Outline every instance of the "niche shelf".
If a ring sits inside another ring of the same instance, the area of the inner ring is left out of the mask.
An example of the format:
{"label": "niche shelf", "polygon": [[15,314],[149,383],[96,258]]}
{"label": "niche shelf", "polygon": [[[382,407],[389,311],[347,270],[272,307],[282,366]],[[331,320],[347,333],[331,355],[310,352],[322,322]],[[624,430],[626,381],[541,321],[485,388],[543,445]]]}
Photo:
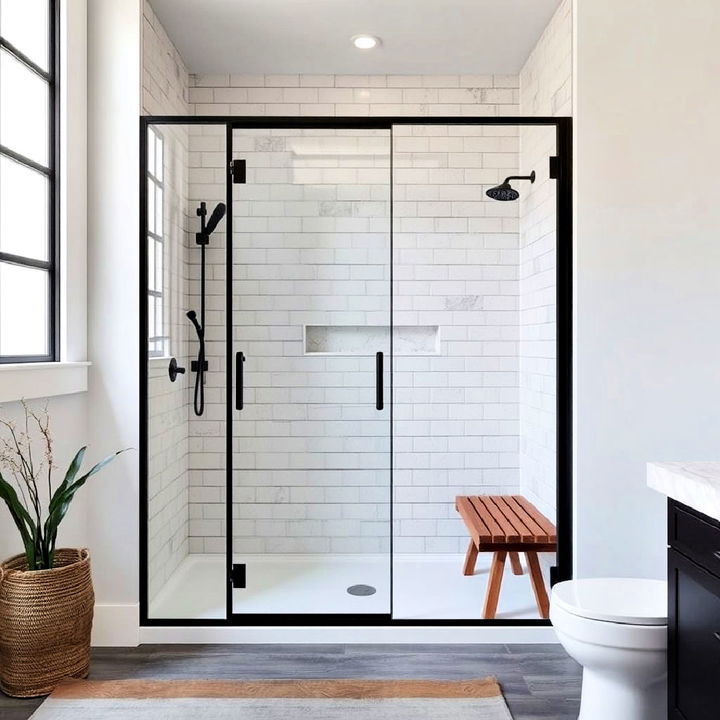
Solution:
{"label": "niche shelf", "polygon": [[[305,325],[304,330],[304,352],[308,355],[332,355],[363,356],[374,355],[378,350],[388,352],[390,345],[389,339],[390,331],[389,326],[368,325],[364,326],[350,325]],[[438,355],[440,351],[439,326],[394,326],[393,331],[393,347],[395,356],[426,355]]]}

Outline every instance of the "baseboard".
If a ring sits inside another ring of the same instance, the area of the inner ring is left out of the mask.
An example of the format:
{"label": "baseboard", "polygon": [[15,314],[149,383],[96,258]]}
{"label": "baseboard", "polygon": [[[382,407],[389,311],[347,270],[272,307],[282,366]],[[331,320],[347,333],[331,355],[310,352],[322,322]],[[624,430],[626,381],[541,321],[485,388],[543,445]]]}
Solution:
{"label": "baseboard", "polygon": [[93,647],[135,647],[140,643],[139,629],[139,604],[95,604],[95,610],[91,643]]}
{"label": "baseboard", "polygon": [[558,643],[555,631],[551,626],[443,627],[291,627],[177,626],[139,627],[139,606],[135,604],[97,604],[95,608],[92,642],[93,647],[131,647],[149,643],[186,644],[323,644],[455,644]]}
{"label": "baseboard", "polygon": [[459,627],[243,627],[140,627],[140,643],[235,644],[403,644],[506,644],[519,643],[530,644],[559,642],[552,626]]}

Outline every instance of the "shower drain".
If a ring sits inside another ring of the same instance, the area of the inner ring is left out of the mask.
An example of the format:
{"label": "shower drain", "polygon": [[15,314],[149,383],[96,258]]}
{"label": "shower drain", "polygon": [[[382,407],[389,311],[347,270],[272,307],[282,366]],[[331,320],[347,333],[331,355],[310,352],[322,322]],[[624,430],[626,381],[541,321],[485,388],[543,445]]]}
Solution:
{"label": "shower drain", "polygon": [[347,592],[351,595],[358,596],[368,596],[372,595],[376,593],[376,588],[372,586],[364,584],[356,584],[358,585],[353,585],[347,588]]}

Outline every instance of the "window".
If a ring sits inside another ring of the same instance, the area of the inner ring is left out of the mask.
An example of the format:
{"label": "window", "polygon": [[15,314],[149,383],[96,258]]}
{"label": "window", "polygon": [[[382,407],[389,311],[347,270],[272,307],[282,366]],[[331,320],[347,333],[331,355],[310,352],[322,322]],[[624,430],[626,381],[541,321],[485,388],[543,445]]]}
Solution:
{"label": "window", "polygon": [[164,141],[162,135],[152,128],[148,128],[147,168],[147,190],[148,234],[147,238],[148,266],[148,349],[149,356],[162,356],[167,354],[168,335],[165,331],[164,312],[163,277],[164,239],[163,241],[164,203],[163,169],[164,165]]}
{"label": "window", "polygon": [[0,363],[58,360],[58,217],[57,167],[58,163],[57,18],[57,0],[0,0]]}

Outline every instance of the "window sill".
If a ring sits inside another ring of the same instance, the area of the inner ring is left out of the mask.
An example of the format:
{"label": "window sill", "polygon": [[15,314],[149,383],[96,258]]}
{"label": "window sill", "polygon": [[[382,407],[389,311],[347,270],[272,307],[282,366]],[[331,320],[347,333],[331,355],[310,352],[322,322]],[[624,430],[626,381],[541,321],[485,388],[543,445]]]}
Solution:
{"label": "window sill", "polygon": [[86,392],[88,387],[88,369],[91,362],[49,362],[45,363],[26,363],[0,364],[0,402],[12,402],[24,399],[46,398],[75,393]]}

